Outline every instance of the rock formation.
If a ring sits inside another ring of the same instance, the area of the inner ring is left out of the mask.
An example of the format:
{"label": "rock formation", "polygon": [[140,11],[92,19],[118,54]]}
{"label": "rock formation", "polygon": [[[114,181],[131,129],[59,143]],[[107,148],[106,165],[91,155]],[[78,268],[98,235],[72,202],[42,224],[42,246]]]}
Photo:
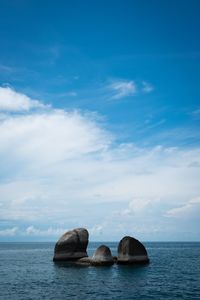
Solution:
{"label": "rock formation", "polygon": [[104,245],[102,245],[98,247],[95,252],[91,259],[91,265],[98,266],[108,266],[113,264],[114,262],[110,249],[106,246]]}
{"label": "rock formation", "polygon": [[63,234],[55,245],[54,256],[53,260],[56,261],[71,261],[79,259],[83,257],[87,257],[87,251],[88,239],[89,235],[87,230],[83,228],[78,228],[67,232]]}
{"label": "rock formation", "polygon": [[119,243],[118,248],[118,256],[117,263],[122,264],[144,264],[149,262],[149,260],[147,252],[144,246],[141,242],[134,238],[129,236],[125,236]]}
{"label": "rock formation", "polygon": [[60,261],[65,261],[71,264],[76,264],[84,266],[106,266],[111,265],[115,263],[122,264],[144,264],[149,262],[148,254],[144,246],[141,242],[134,238],[129,236],[125,236],[119,243],[118,248],[118,256],[113,258],[111,251],[107,246],[103,245],[97,248],[93,256],[89,258],[87,254],[87,249],[89,234],[87,230],[83,228],[77,228],[63,234],[57,242],[55,246],[53,259],[55,262]]}

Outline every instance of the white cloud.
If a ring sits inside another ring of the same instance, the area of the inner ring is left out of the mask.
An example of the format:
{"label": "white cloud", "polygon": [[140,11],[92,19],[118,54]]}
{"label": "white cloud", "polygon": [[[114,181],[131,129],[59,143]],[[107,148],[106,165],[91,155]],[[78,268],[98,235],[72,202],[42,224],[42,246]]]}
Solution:
{"label": "white cloud", "polygon": [[173,208],[168,211],[167,211],[166,215],[170,217],[187,217],[194,213],[196,213],[198,211],[199,214],[200,210],[200,197],[195,197],[187,202],[183,205],[175,208]]}
{"label": "white cloud", "polygon": [[[39,167],[54,163],[63,162],[68,159],[76,158],[81,155],[92,153],[105,150],[109,146],[110,140],[110,136],[94,123],[95,122],[77,112],[67,113],[63,111],[51,111],[51,112],[27,115],[23,116],[15,116],[8,117],[1,122],[0,123],[0,154],[5,155],[4,159],[9,165],[9,161],[14,160],[13,163],[21,162],[23,167],[28,161],[28,166]],[[21,169],[20,164],[18,169]]]}
{"label": "white cloud", "polygon": [[0,111],[16,112],[25,111],[29,111],[30,109],[37,108],[43,108],[46,106],[37,100],[33,100],[27,96],[21,93],[19,93],[15,91],[9,87],[0,87]]}
{"label": "white cloud", "polygon": [[134,81],[122,80],[114,80],[116,81],[112,81],[112,82],[108,87],[112,94],[111,98],[116,100],[121,98],[128,97],[132,95],[136,94],[137,90],[137,89],[136,85]]}
{"label": "white cloud", "polygon": [[99,225],[94,225],[93,227],[89,229],[89,231],[92,237],[93,234],[94,235],[101,235],[102,233],[103,227],[104,229],[104,224],[97,224]]}
{"label": "white cloud", "polygon": [[[169,148],[157,146],[148,149],[136,147],[131,144],[125,144],[117,145],[113,143],[114,137],[91,115],[78,111],[68,112],[50,109],[44,112],[37,111],[20,115],[8,115],[0,119],[0,159],[1,163],[0,176],[1,180],[0,189],[0,219],[8,222],[10,220],[17,227],[24,222],[27,228],[26,235],[43,235],[54,236],[65,228],[71,228],[80,226],[90,228],[93,234],[108,238],[131,232],[149,234],[161,231],[161,236],[170,226],[171,218],[163,217],[177,206],[177,208],[187,205],[189,199],[193,199],[199,195],[199,188],[200,168],[190,166],[200,164],[200,148],[189,149]],[[42,224],[41,230],[35,224]],[[188,203],[194,207],[194,203]]]}
{"label": "white cloud", "polygon": [[41,229],[37,228],[32,225],[26,228],[25,233],[26,235],[35,236],[59,236],[63,234],[63,233],[67,231],[67,229],[65,228],[56,228],[50,227],[46,229]]}
{"label": "white cloud", "polygon": [[125,215],[134,215],[139,213],[142,212],[147,209],[152,202],[156,203],[157,201],[158,203],[159,199],[143,198],[136,198],[132,200],[131,200],[128,205],[128,208],[125,209],[119,212],[122,216]]}
{"label": "white cloud", "polygon": [[154,89],[154,87],[149,83],[145,81],[143,81],[142,84],[142,88],[143,92],[148,93],[152,92]]}
{"label": "white cloud", "polygon": [[11,228],[1,229],[0,232],[0,237],[2,237],[15,236],[18,230],[18,229],[17,227],[13,227]]}
{"label": "white cloud", "polygon": [[136,83],[136,82],[132,80],[128,80],[114,79],[107,87],[107,88],[111,94],[109,95],[111,99],[113,99],[117,100],[122,98],[129,97],[138,93],[149,93],[153,91],[155,89],[154,88],[149,82],[145,81],[140,82],[140,81]]}

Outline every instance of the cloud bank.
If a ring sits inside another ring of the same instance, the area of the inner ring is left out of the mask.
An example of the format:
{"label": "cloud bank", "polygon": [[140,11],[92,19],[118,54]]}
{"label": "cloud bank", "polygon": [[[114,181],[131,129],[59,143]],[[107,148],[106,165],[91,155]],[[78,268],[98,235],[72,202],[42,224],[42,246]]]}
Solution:
{"label": "cloud bank", "polygon": [[30,109],[37,108],[43,108],[46,106],[37,100],[34,100],[23,94],[15,91],[9,87],[0,87],[0,111],[18,112],[23,111],[29,111]]}
{"label": "cloud bank", "polygon": [[[58,236],[63,228],[71,228],[79,226],[84,226],[90,229],[93,235],[93,239],[116,240],[123,235],[130,234],[146,239],[170,239],[179,236],[186,239],[193,233],[192,239],[196,239],[199,234],[198,230],[194,230],[197,225],[190,207],[199,208],[200,203],[191,199],[199,199],[200,155],[200,148],[194,148],[190,149],[168,148],[158,145],[148,149],[137,147],[133,144],[119,144],[114,136],[104,128],[104,124],[100,123],[93,113],[86,113],[79,111],[70,112],[49,108],[45,110],[45,106],[38,100],[36,112],[31,110],[33,100],[27,96],[7,88],[1,88],[2,95],[7,93],[12,96],[12,109],[8,109],[4,117],[0,119],[0,159],[1,163],[0,176],[0,236]],[[190,211],[184,218],[173,218],[180,210]],[[9,107],[10,104],[5,104],[7,97],[1,103],[2,107]],[[29,104],[29,109],[25,109],[22,99]]]}

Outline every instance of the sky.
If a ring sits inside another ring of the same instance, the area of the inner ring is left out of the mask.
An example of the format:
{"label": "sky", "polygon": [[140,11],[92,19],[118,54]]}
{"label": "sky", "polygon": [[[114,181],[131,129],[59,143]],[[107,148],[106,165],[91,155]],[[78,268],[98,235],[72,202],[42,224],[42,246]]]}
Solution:
{"label": "sky", "polygon": [[67,230],[82,226],[89,230],[91,241],[117,241],[127,234],[143,241],[200,241],[200,45],[200,2],[196,0],[151,0],[68,1],[44,0],[0,0],[0,241],[55,241]]}

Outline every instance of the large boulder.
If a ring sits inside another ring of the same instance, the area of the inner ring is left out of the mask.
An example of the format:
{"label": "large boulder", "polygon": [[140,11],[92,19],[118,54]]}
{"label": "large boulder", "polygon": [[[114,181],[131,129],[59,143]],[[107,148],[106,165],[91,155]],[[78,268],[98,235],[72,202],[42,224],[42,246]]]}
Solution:
{"label": "large boulder", "polygon": [[83,257],[87,257],[87,250],[88,240],[89,234],[87,230],[83,228],[77,228],[63,234],[55,245],[54,256],[53,260],[56,261],[71,261],[79,259]]}
{"label": "large boulder", "polygon": [[129,236],[125,236],[119,243],[118,248],[118,257],[117,262],[120,264],[144,264],[149,262],[149,260],[147,252],[144,246],[141,242],[134,238]]}
{"label": "large boulder", "polygon": [[114,262],[110,249],[106,246],[105,245],[101,245],[101,246],[97,248],[94,254],[91,259],[91,265],[98,266],[108,266],[113,264]]}

